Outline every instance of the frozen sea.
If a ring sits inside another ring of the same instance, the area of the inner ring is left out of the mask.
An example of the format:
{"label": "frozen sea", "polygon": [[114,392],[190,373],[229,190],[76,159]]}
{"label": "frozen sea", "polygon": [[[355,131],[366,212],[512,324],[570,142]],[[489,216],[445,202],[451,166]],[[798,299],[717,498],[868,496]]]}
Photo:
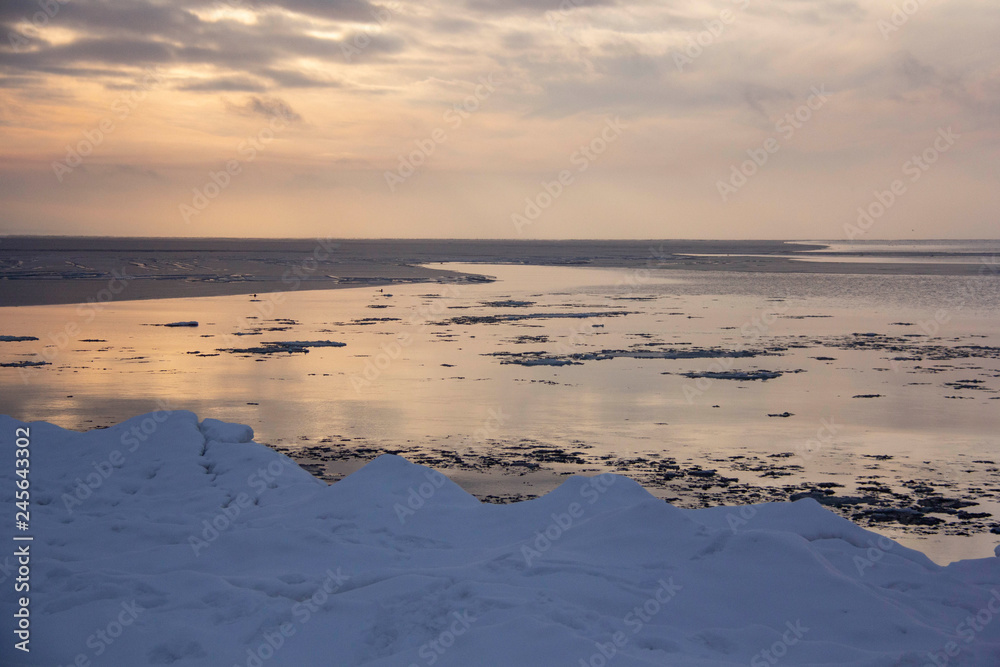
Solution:
{"label": "frozen sea", "polygon": [[[0,415],[0,450],[29,462],[30,517],[0,525],[0,539],[15,547],[0,557],[4,583],[20,593],[0,596],[0,663],[7,667],[91,666],[260,667],[335,665],[339,667],[610,667],[728,667],[785,664],[819,667],[994,666],[1000,657],[1000,559],[993,556],[943,565],[829,512],[813,500],[701,509],[674,508],[621,475],[570,476],[556,489],[535,500],[501,505],[480,502],[439,473],[396,456],[382,455],[332,486],[322,483],[285,456],[252,441],[252,429],[180,411],[156,411],[111,427],[77,434],[42,422],[27,424]],[[14,507],[16,483],[25,481],[12,465],[0,467],[0,504]]]}
{"label": "frozen sea", "polygon": [[[432,268],[492,276],[493,282],[457,284],[446,281],[338,290],[5,308],[0,335],[39,339],[0,342],[0,362],[47,361],[45,366],[0,368],[0,413],[80,430],[111,425],[158,408],[180,409],[252,426],[258,440],[310,464],[313,473],[332,481],[387,451],[432,465],[475,493],[513,499],[543,494],[572,472],[614,472],[633,476],[655,494],[685,508],[785,499],[804,493],[867,501],[839,504],[840,513],[943,562],[992,555],[1000,536],[989,531],[1000,519],[1000,292],[993,246],[871,243],[826,249],[825,262],[961,261],[989,268],[978,275],[865,275],[660,269],[654,252],[648,265],[626,269],[506,264],[435,264]],[[878,509],[917,510],[927,522],[871,514]],[[195,321],[198,326],[162,326]]]}

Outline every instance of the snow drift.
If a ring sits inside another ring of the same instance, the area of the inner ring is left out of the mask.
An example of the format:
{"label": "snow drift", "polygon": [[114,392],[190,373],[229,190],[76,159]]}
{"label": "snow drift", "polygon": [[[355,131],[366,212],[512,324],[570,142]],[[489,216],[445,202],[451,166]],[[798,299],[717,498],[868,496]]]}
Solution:
{"label": "snow drift", "polygon": [[[31,523],[30,590],[31,635],[30,654],[14,649],[16,558],[2,559],[4,629],[0,663],[7,665],[343,666],[394,667],[448,666],[577,667],[673,665],[1000,665],[1000,559],[967,560],[941,568],[924,556],[839,518],[812,501],[680,511],[622,476],[570,477],[558,489],[536,500],[501,506],[482,504],[441,474],[387,454],[331,487],[318,481],[285,456],[253,442],[251,429],[178,411],[143,415],[108,429],[77,434],[46,423],[30,423]],[[0,416],[0,497],[8,511],[1,537],[14,546],[14,433],[26,424]]]}

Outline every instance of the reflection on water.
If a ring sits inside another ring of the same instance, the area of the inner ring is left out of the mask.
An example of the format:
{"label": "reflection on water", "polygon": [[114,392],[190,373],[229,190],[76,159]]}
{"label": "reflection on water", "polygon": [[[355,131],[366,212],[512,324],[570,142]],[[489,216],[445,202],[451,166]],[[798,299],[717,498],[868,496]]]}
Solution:
{"label": "reflection on water", "polygon": [[854,253],[864,252],[869,253],[957,253],[995,255],[1000,254],[1000,239],[956,239],[954,240],[906,240],[890,241],[886,240],[820,241],[798,241],[786,242],[791,247],[798,245],[822,245],[827,246],[818,252]]}
{"label": "reflection on water", "polygon": [[[786,245],[791,252],[787,254],[727,254],[728,257],[785,259],[803,262],[821,262],[875,264],[966,264],[980,267],[995,274],[998,270],[997,259],[1000,254],[1000,240],[991,240],[863,241],[809,241],[787,242]],[[696,253],[683,253],[687,257],[718,257],[720,254]],[[820,249],[797,250],[796,245],[822,245]]]}
{"label": "reflection on water", "polygon": [[[880,264],[964,264],[975,266],[988,266],[992,264],[993,255],[985,254],[964,254],[956,255],[934,254],[915,256],[896,256],[888,257],[880,255],[852,254],[822,254],[827,251],[809,251],[813,256],[806,253],[800,254],[729,254],[725,256],[735,258],[755,258],[786,259],[799,262],[818,262]],[[719,254],[703,253],[683,253],[683,257],[719,257]]]}
{"label": "reflection on water", "polygon": [[[37,368],[0,368],[0,412],[78,429],[110,424],[165,405],[254,426],[259,441],[286,445],[348,439],[391,448],[394,444],[433,448],[535,439],[548,444],[585,443],[595,455],[661,452],[722,470],[734,456],[792,454],[798,468],[769,484],[832,480],[849,486],[863,475],[880,476],[887,484],[921,474],[945,481],[968,477],[967,466],[999,455],[1000,359],[977,350],[1000,346],[998,278],[760,274],[510,266],[447,265],[458,270],[495,275],[495,284],[430,284],[266,295],[110,303],[103,307],[51,306],[8,309],[2,334],[39,337],[40,341],[0,342],[0,362],[47,358],[52,364]],[[907,541],[941,559],[992,553],[993,535],[970,540]],[[256,348],[273,341],[339,341],[347,345],[268,354],[219,351]],[[782,373],[771,381],[696,378],[684,374],[708,371],[740,373],[763,370]],[[742,357],[654,358],[667,350],[710,350],[715,348],[747,353]],[[985,464],[975,464],[976,481],[986,490],[996,489]],[[556,359],[566,365],[526,365],[500,362],[534,357]],[[837,426],[833,438],[816,438],[830,422]],[[756,475],[727,469],[726,475],[747,481]],[[606,351],[643,352],[647,355],[606,357]],[[196,320],[198,327],[154,326]],[[996,510],[983,493],[979,509]]]}

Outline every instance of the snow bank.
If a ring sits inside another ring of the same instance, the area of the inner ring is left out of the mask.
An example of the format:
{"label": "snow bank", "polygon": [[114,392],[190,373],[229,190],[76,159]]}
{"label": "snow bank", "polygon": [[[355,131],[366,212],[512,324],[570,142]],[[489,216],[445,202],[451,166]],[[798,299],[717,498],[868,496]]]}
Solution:
{"label": "snow bank", "polygon": [[[30,424],[31,525],[30,593],[31,654],[13,649],[15,557],[3,558],[2,665],[348,666],[421,667],[426,665],[540,667],[684,665],[1000,665],[1000,558],[965,561],[945,567],[839,517],[812,501],[683,511],[654,498],[636,483],[621,476],[573,477],[542,498],[506,506],[483,505],[439,473],[394,456],[382,456],[334,486],[319,482],[284,456],[254,442],[249,427],[199,419],[191,412],[157,412],[102,430],[76,434],[45,423]],[[25,424],[0,416],[0,498],[9,510],[0,538],[13,546],[15,429]]]}
{"label": "snow bank", "polygon": [[246,425],[229,423],[214,419],[207,418],[200,423],[199,429],[206,439],[221,442],[244,443],[252,441],[254,434],[253,429]]}

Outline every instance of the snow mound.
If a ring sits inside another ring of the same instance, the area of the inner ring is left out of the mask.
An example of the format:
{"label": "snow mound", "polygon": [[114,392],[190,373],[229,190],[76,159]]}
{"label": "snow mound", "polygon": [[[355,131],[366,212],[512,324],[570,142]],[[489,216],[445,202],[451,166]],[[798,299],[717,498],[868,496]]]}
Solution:
{"label": "snow mound", "polygon": [[225,422],[215,419],[207,418],[200,423],[199,428],[206,439],[222,442],[237,443],[242,443],[251,442],[254,436],[253,429],[246,425]]}
{"label": "snow mound", "polygon": [[[283,455],[253,442],[250,428],[177,411],[145,414],[105,430],[82,433],[0,417],[0,449],[8,458],[0,470],[0,501],[15,511],[15,429],[30,428],[31,521],[30,564],[30,598],[31,653],[13,649],[17,562],[10,546],[0,558],[6,593],[0,599],[0,665],[173,665],[179,667],[366,666],[637,667],[655,665],[1000,665],[1000,558],[936,565],[922,555],[836,516],[812,500],[685,511],[656,499],[631,479],[615,475],[575,476],[544,497],[510,505],[484,505],[438,472],[386,454],[331,487],[317,480]],[[0,538],[15,546],[13,520],[3,522]]]}

